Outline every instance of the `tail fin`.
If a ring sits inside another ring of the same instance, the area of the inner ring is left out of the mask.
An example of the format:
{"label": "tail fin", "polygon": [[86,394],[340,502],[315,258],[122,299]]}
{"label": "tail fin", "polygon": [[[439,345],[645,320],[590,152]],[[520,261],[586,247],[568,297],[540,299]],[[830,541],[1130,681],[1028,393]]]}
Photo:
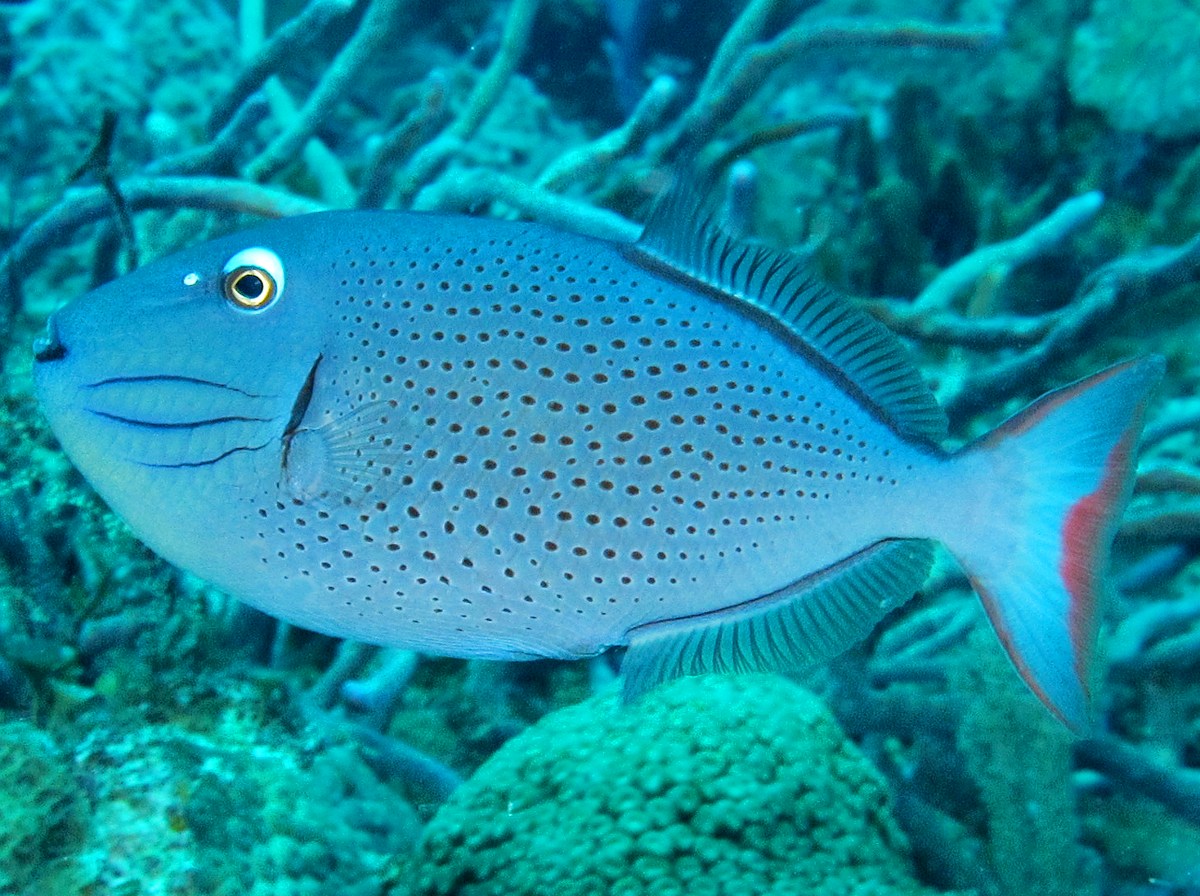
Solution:
{"label": "tail fin", "polygon": [[1165,368],[1161,358],[1151,357],[1117,365],[1052,393],[1047,394],[955,457],[967,478],[964,489],[964,524],[942,540],[962,565],[983,602],[993,626],[1022,677],[1043,703],[1076,732],[1088,726],[1090,669],[1110,545],[1129,492],[1135,452],[1146,401]]}

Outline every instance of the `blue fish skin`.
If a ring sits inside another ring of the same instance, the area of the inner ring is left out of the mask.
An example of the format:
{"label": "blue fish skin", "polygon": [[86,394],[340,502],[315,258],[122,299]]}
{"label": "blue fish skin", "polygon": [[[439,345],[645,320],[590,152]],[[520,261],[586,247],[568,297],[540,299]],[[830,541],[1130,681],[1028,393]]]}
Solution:
{"label": "blue fish skin", "polygon": [[[789,320],[780,308],[736,291],[778,286],[784,274],[690,270],[655,251],[611,244],[536,224],[387,212],[334,212],[284,220],[179,252],[98,289],[55,314],[34,366],[39,399],[65,451],[114,510],[159,554],[270,614],[330,634],[448,655],[494,658],[580,657],[623,643],[648,684],[689,671],[785,666],[790,652],[817,658],[835,653],[918,587],[929,565],[926,552],[890,550],[908,539],[937,540],[988,572],[979,587],[1021,672],[1052,709],[1074,725],[1086,717],[1088,630],[1108,541],[1128,488],[1129,445],[1160,364],[1150,360],[1098,375],[1105,413],[1070,411],[1093,387],[1088,382],[976,448],[951,456],[905,418],[912,395],[879,399],[895,358],[838,367],[866,326],[839,303],[817,322]],[[982,543],[998,530],[1000,548],[1046,574],[1057,589],[1031,627],[1011,601],[1030,599],[1025,576],[1007,573]],[[1064,454],[1044,438],[1043,416],[1054,433],[1095,430],[1082,464],[1068,456],[1061,477],[1041,457]],[[270,302],[250,310],[230,299],[230,279],[246,272],[279,282]],[[1072,581],[1058,554],[1074,508],[1079,570]],[[1030,524],[1028,497],[1038,491],[1051,496]],[[791,285],[811,305],[818,287]],[[1054,544],[1025,543],[1034,529]]]}

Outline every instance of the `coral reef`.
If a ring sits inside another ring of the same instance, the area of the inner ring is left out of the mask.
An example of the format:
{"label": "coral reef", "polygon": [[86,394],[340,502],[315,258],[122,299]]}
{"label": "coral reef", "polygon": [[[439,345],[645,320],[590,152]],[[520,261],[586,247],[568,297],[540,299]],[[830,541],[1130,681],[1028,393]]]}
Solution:
{"label": "coral reef", "polygon": [[[138,165],[202,141],[208,97],[227,89],[231,73],[226,57],[235,44],[233,22],[218,3],[207,0],[187,0],[144,8],[117,0],[99,2],[23,3],[5,16],[13,65],[0,94],[6,112],[0,131],[10,152],[5,168],[22,179],[33,178],[35,190],[43,189],[43,178],[51,189],[64,168],[71,171],[100,126],[100,110],[110,109],[138,124],[121,130],[119,150],[126,162]],[[95,72],[120,73],[120,77],[96,77]]]}
{"label": "coral reef", "polygon": [[904,839],[889,813],[886,785],[815,698],[776,676],[747,676],[734,679],[688,679],[670,684],[627,707],[614,695],[596,697],[548,716],[501,748],[446,803],[426,828],[413,861],[413,895],[459,894],[463,896],[612,893],[798,894],[827,888],[854,894],[922,894],[908,869]]}
{"label": "coral reef", "polygon": [[1085,863],[1078,842],[1080,833],[1072,777],[1071,737],[1051,718],[1029,710],[1019,685],[1012,678],[1008,664],[991,650],[990,640],[977,629],[970,643],[973,665],[964,664],[950,677],[953,690],[976,696],[965,708],[956,739],[968,773],[978,787],[986,821],[988,852],[999,892],[1015,896],[1036,891],[1046,896],[1081,896],[1097,892],[1094,867]]}
{"label": "coral reef", "polygon": [[[1200,149],[1200,12],[1189,2],[786,0],[644,4],[612,32],[599,0],[421,3],[392,1],[32,0],[0,5],[0,125],[4,146],[0,327],[5,375],[0,395],[0,707],[1,892],[128,894],[152,878],[161,892],[266,893],[542,892],[573,877],[580,892],[860,892],[1098,892],[1115,896],[1195,892],[1200,831],[1200,340]],[[28,344],[54,307],[130,265],[260,219],[330,208],[410,208],[532,218],[616,240],[635,239],[652,197],[679,171],[707,167],[736,227],[750,238],[791,247],[905,338],[950,411],[954,439],[971,440],[1022,402],[1105,362],[1155,350],[1170,369],[1149,417],[1137,487],[1114,553],[1115,598],[1104,610],[1109,649],[1092,735],[1070,743],[1013,682],[960,573],[947,566],[858,649],[801,679],[811,694],[777,679],[682,682],[628,708],[588,692],[612,690],[613,656],[582,663],[470,664],[347,645],[270,621],[153,558],[99,503],[55,448],[30,397]],[[431,819],[414,858],[418,819]]]}
{"label": "coral reef", "polygon": [[81,864],[97,868],[96,888],[115,893],[128,881],[155,879],[165,893],[263,894],[380,893],[379,871],[383,863],[408,847],[416,833],[415,815],[365,767],[349,746],[333,744],[314,752],[312,745],[277,743],[256,736],[250,743],[229,737],[216,741],[166,728],[149,727],[125,736],[102,730],[82,741],[76,763],[95,780],[94,835],[80,857]]}
{"label": "coral reef", "polygon": [[82,846],[89,819],[88,796],[66,757],[46,733],[23,721],[0,724],[0,813],[4,820],[0,833],[0,893],[71,892],[80,881],[65,857]]}
{"label": "coral reef", "polygon": [[[239,894],[282,896],[336,892],[366,896],[383,893],[383,865],[410,849],[420,827],[414,812],[364,764],[352,745],[334,740],[308,742],[285,738],[277,731],[260,731],[231,715],[209,736],[167,725],[147,725],[124,732],[100,726],[83,735],[69,755],[35,727],[18,721],[0,727],[0,804],[6,820],[0,839],[0,892],[117,894],[129,892]],[[130,890],[154,882],[152,891]]]}

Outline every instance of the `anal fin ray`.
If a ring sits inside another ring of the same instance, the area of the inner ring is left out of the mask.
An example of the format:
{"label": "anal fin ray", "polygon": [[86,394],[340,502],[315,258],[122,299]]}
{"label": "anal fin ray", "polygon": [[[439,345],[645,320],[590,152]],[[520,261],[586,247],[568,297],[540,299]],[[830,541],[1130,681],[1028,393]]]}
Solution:
{"label": "anal fin ray", "polygon": [[881,541],[835,564],[763,597],[720,612],[653,623],[632,630],[623,665],[625,699],[630,700],[658,685],[675,678],[712,672],[735,673],[774,671],[801,668],[836,655],[863,638],[887,612],[911,598],[927,577],[935,555],[932,541],[909,539]]}

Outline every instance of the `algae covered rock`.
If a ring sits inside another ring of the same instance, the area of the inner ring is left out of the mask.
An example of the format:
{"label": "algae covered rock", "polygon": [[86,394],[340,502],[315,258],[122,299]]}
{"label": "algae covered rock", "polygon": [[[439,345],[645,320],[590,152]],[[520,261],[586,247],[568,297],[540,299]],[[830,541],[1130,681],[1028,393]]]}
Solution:
{"label": "algae covered rock", "polygon": [[805,893],[896,894],[923,892],[911,875],[906,843],[890,814],[885,783],[814,696],[784,679],[767,675],[730,678],[688,678],[670,684],[625,707],[615,695],[594,698],[550,715],[503,747],[445,804],[426,828],[411,870],[412,893],[467,896],[541,894],[770,894],[774,896]]}
{"label": "algae covered rock", "polygon": [[88,822],[88,803],[83,789],[73,774],[68,761],[47,734],[24,721],[0,725],[0,860],[0,893],[25,892],[53,892],[72,880],[69,869],[61,860],[83,842]]}
{"label": "algae covered rock", "polygon": [[95,872],[90,891],[98,896],[128,894],[136,881],[155,880],[156,892],[168,896],[201,893],[217,896],[380,896],[384,886],[378,873],[392,857],[409,849],[418,829],[414,811],[366,767],[350,744],[297,741],[267,732],[259,733],[233,721],[217,739],[167,725],[146,726],[127,733],[98,729],[76,748],[77,767],[91,779],[94,802],[91,838],[78,861]]}
{"label": "algae covered rock", "polygon": [[234,721],[215,738],[167,725],[144,725],[128,732],[96,726],[67,754],[44,732],[22,721],[0,726],[0,894],[130,896],[134,894],[236,896],[382,896],[388,886],[381,872],[394,857],[410,850],[420,828],[414,811],[364,763],[353,744],[334,740],[301,742],[276,732],[259,734]]}
{"label": "algae covered rock", "polygon": [[1159,0],[1135,4],[1120,0],[1095,0],[1089,20],[1075,32],[1068,74],[1072,95],[1078,103],[1099,108],[1116,129],[1143,132],[1166,138],[1183,137],[1200,133],[1200,55],[1195,51],[1200,44],[1200,7],[1187,0]]}
{"label": "algae covered rock", "polygon": [[238,66],[236,34],[231,17],[214,0],[182,0],[159,4],[133,4],[119,0],[34,0],[6,9],[5,24],[11,46],[11,69],[0,87],[0,99],[6,112],[0,124],[12,172],[23,177],[23,192],[32,189],[54,196],[97,134],[105,109],[118,114],[121,123],[116,136],[116,157],[126,163],[176,151],[206,140],[205,123],[214,96],[231,83]]}

